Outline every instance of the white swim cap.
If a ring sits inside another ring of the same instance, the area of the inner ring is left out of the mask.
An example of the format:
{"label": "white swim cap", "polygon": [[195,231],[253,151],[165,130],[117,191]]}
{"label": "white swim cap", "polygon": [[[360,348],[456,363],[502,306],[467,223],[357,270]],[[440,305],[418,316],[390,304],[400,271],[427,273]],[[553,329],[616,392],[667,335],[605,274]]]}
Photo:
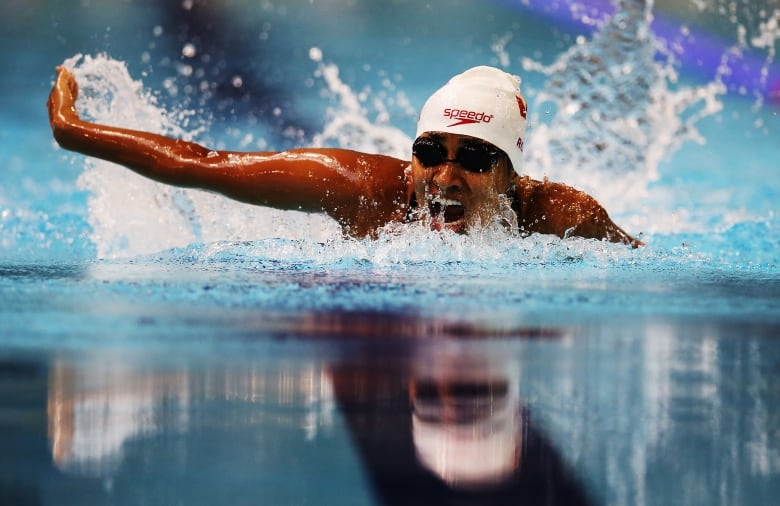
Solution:
{"label": "white swim cap", "polygon": [[417,127],[417,136],[425,132],[442,132],[472,136],[493,144],[507,154],[515,171],[520,174],[524,138],[526,129],[527,107],[519,86],[519,79],[499,69],[486,66],[479,66],[470,69],[454,77],[428,99],[421,111]]}

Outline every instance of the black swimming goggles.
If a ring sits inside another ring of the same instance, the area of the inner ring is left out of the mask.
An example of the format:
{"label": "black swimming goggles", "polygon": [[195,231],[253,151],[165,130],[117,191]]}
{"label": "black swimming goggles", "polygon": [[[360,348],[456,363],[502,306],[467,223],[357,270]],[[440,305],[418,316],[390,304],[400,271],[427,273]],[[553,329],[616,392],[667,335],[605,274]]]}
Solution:
{"label": "black swimming goggles", "polygon": [[412,147],[413,155],[417,158],[421,165],[427,168],[438,166],[446,162],[455,162],[468,172],[477,173],[489,172],[496,165],[503,155],[503,152],[485,143],[477,142],[469,142],[459,147],[455,158],[447,159],[447,149],[433,138],[425,137],[418,137],[414,142]]}

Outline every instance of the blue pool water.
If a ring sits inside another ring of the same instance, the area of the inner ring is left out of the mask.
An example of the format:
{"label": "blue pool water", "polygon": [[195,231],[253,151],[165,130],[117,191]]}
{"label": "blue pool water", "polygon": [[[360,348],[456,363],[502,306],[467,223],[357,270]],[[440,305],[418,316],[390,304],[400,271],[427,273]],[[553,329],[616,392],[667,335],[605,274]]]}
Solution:
{"label": "blue pool water", "polygon": [[[567,504],[774,504],[780,493],[780,233],[778,152],[780,69],[775,57],[780,9],[774,2],[675,2],[669,1],[495,2],[152,2],[9,2],[0,7],[3,18],[16,20],[2,36],[0,91],[0,467],[0,504],[504,504],[508,502]],[[213,195],[155,185],[117,167],[63,152],[51,140],[44,106],[56,64],[73,67],[82,86],[81,112],[93,119],[197,140],[219,148],[256,150],[305,145],[334,145],[407,156],[418,108],[436,87],[468,66],[489,63],[521,75],[531,110],[525,172],[577,185],[600,199],[616,222],[648,243],[638,250],[588,240],[509,236],[490,229],[464,238],[433,234],[411,227],[368,241],[343,239],[325,218],[237,205]]]}

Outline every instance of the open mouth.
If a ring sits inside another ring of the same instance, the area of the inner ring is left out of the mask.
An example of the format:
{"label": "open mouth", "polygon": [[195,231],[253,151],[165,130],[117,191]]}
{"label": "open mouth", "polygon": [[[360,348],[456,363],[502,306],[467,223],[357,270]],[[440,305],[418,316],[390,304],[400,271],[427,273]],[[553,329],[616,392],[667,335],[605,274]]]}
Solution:
{"label": "open mouth", "polygon": [[432,218],[443,217],[444,223],[448,224],[460,222],[465,217],[465,208],[460,201],[435,196],[430,202],[429,206]]}

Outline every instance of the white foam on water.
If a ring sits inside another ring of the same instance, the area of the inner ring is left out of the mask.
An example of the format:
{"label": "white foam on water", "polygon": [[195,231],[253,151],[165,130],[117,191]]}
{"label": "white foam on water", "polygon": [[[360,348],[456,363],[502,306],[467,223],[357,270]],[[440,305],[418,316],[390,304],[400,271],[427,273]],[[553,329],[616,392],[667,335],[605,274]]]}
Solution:
{"label": "white foam on water", "polygon": [[361,240],[339,237],[333,237],[325,241],[269,239],[239,242],[223,241],[211,243],[201,247],[190,247],[153,254],[146,257],[145,261],[190,262],[227,262],[231,265],[249,268],[271,267],[305,271],[314,268],[342,269],[369,268],[375,272],[382,271],[397,273],[407,270],[433,277],[453,269],[460,272],[483,272],[500,273],[510,266],[515,270],[527,268],[580,265],[602,268],[634,264],[638,259],[656,255],[649,250],[632,250],[623,245],[577,238],[564,240],[552,235],[538,235],[530,237],[508,237],[505,231],[497,228],[488,228],[469,235],[458,235],[450,232],[433,233],[420,224],[405,224],[391,227],[375,240]]}

